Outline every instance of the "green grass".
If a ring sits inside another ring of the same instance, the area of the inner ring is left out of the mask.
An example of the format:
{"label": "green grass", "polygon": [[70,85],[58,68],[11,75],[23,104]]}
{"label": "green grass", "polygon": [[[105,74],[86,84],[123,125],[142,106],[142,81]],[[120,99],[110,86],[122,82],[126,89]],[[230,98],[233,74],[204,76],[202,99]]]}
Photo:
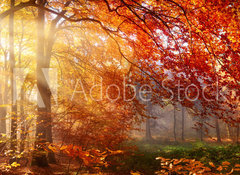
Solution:
{"label": "green grass", "polygon": [[115,172],[119,172],[121,174],[129,174],[130,170],[140,172],[146,175],[151,175],[155,173],[160,167],[160,162],[155,157],[161,157],[173,159],[174,158],[186,158],[199,160],[207,166],[209,162],[213,162],[216,165],[220,165],[223,161],[227,161],[231,163],[231,165],[240,164],[240,145],[234,145],[230,144],[226,145],[222,144],[221,145],[217,144],[204,143],[200,142],[188,143],[170,143],[164,144],[154,143],[150,144],[143,141],[134,142],[128,143],[128,145],[136,145],[138,149],[134,151],[132,151],[127,155],[122,156],[117,158],[115,165],[110,166],[110,169]]}

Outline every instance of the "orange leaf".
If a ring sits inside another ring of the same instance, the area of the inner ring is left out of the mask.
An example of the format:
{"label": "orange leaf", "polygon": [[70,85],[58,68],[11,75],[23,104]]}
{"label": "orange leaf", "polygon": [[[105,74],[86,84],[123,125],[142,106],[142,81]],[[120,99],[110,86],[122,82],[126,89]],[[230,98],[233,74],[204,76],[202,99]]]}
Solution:
{"label": "orange leaf", "polygon": [[221,167],[220,165],[217,169],[218,171],[222,171],[223,169],[222,165]]}
{"label": "orange leaf", "polygon": [[223,166],[227,166],[231,164],[227,161],[226,161],[222,162],[222,164]]}
{"label": "orange leaf", "polygon": [[215,167],[216,166],[212,163],[214,162],[209,162],[209,164],[211,167]]}

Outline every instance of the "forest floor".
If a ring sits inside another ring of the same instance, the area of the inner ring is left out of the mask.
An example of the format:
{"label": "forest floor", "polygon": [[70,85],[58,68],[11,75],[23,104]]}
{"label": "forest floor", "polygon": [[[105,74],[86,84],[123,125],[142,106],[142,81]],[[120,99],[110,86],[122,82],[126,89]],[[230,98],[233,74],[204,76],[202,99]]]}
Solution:
{"label": "forest floor", "polygon": [[[82,175],[96,175],[100,173],[91,173],[85,171],[83,172],[78,172],[78,168],[74,169],[70,169],[69,173],[66,173],[66,170],[68,165],[61,164],[49,164],[49,167],[43,168],[35,166],[20,167],[14,168],[7,170],[0,171],[0,175],[77,175],[75,174]],[[103,175],[107,175],[110,173],[101,173]]]}
{"label": "forest floor", "polygon": [[[155,159],[158,157],[162,157],[170,159],[181,159],[179,158],[193,159],[197,160],[204,164],[204,165],[209,166],[209,162],[212,162],[215,166],[219,166],[225,161],[229,162],[232,165],[240,164],[240,146],[235,144],[230,144],[227,142],[220,144],[210,142],[206,143],[202,142],[187,142],[179,143],[171,142],[165,143],[156,141],[151,143],[148,143],[144,141],[137,141],[126,144],[129,146],[136,146],[136,149],[129,151],[126,155],[122,155],[111,160],[115,163],[107,168],[102,168],[103,175],[111,174],[124,175],[128,175],[135,172],[139,172],[139,174],[148,175],[152,175],[160,169],[160,161]],[[78,171],[79,165],[73,163],[69,168],[69,164],[60,160],[57,164],[51,164],[46,168],[42,168],[34,166],[20,167],[12,168],[7,171],[0,172],[0,174],[7,175],[67,175],[76,175],[77,173],[82,175],[89,174],[93,175],[98,173],[87,173],[87,171]],[[3,163],[7,161],[4,157],[0,157],[0,163]],[[111,172],[113,173],[106,173]]]}
{"label": "forest floor", "polygon": [[[217,143],[212,141],[206,142],[191,141],[189,142],[163,142],[154,140],[153,142],[149,143],[142,141],[138,141],[130,143],[130,145],[136,145],[137,149],[127,156],[120,160],[119,164],[122,166],[117,166],[111,169],[115,172],[118,172],[119,174],[124,173],[131,172],[138,172],[145,175],[151,175],[155,174],[155,172],[160,170],[161,164],[159,160],[156,160],[157,157],[161,157],[173,160],[174,159],[179,159],[183,158],[188,159],[193,159],[202,163],[207,167],[210,167],[209,162],[213,163],[217,167],[221,166],[223,162],[229,162],[229,169],[233,168],[236,164],[240,165],[240,145],[230,143],[227,139],[224,143]],[[232,174],[240,174],[239,172]]]}

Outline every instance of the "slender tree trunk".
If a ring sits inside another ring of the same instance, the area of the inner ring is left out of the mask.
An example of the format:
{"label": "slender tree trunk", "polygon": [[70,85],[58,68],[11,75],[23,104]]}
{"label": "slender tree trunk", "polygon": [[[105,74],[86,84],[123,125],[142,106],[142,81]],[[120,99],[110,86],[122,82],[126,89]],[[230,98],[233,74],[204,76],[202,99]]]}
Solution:
{"label": "slender tree trunk", "polygon": [[185,117],[185,109],[183,105],[182,108],[182,141],[184,141],[185,140],[184,135],[184,131]]}
{"label": "slender tree trunk", "polygon": [[146,139],[147,141],[151,141],[152,139],[151,131],[150,122],[150,118],[147,118],[146,121]]}
{"label": "slender tree trunk", "polygon": [[216,116],[215,120],[216,128],[217,142],[221,143],[221,139],[220,130],[218,119]]}
{"label": "slender tree trunk", "polygon": [[[0,133],[6,134],[6,107],[0,107]],[[3,100],[3,96],[0,91],[0,105],[3,105],[4,104]]]}
{"label": "slender tree trunk", "polygon": [[[5,106],[1,106],[0,109],[0,133],[6,134],[6,118],[7,110]],[[0,84],[0,105],[3,105],[8,103],[5,103],[5,96],[6,88],[5,84],[8,82],[4,81],[4,86],[1,86]],[[2,72],[5,76],[5,81],[7,78],[7,56],[6,51],[5,51],[2,49],[4,56],[4,67],[2,71]],[[0,32],[0,39],[1,37],[1,30]],[[1,48],[2,48],[2,44],[0,43]]]}
{"label": "slender tree trunk", "polygon": [[200,117],[199,124],[200,122],[199,127],[196,131],[197,136],[200,140],[202,143],[204,134],[203,131],[204,126],[203,123],[203,118],[202,120],[201,116],[198,117]]}
{"label": "slender tree trunk", "polygon": [[[4,107],[0,107],[0,139],[2,136],[1,134],[6,134],[6,108]],[[6,143],[5,142],[1,142],[3,143],[0,143],[0,152],[2,152],[5,147]],[[0,90],[0,105],[3,105],[3,98]]]}
{"label": "slender tree trunk", "polygon": [[21,134],[20,139],[21,137],[20,148],[20,152],[23,152],[25,147],[26,135],[25,124],[25,120],[24,107],[23,102],[24,104],[24,99],[25,93],[23,88],[21,89],[21,93],[20,102],[21,100],[20,108],[21,124]]}
{"label": "slender tree trunk", "polygon": [[230,138],[232,141],[233,143],[234,141],[233,129],[232,126],[229,124],[227,124],[227,128],[229,133]]}
{"label": "slender tree trunk", "polygon": [[174,116],[173,114],[174,119],[173,128],[174,139],[175,143],[177,141],[176,130],[176,107],[174,104]]}
{"label": "slender tree trunk", "polygon": [[237,130],[236,133],[237,131],[236,136],[236,143],[239,144],[239,122],[237,125]]}
{"label": "slender tree trunk", "polygon": [[[21,132],[20,139],[21,139],[20,144],[20,152],[23,152],[25,147],[26,135],[26,127],[25,123],[26,125],[24,110],[25,94],[24,87],[25,85],[23,81],[23,84],[21,88],[20,95],[20,105],[19,103],[20,109],[20,116],[21,130],[20,134]],[[21,62],[22,50],[22,45],[24,34],[24,28],[23,19],[21,22],[22,26],[22,30],[21,39],[19,43],[19,55],[18,57],[19,67],[23,68],[22,61]],[[21,78],[24,82],[23,77],[21,77]]]}
{"label": "slender tree trunk", "polygon": [[227,134],[227,138],[230,139],[231,139],[229,128],[227,122],[225,125]]}
{"label": "slender tree trunk", "polygon": [[[9,90],[8,87],[8,83],[9,79],[8,72],[9,71],[8,66],[7,53],[4,53],[4,69],[5,73],[4,86],[4,91],[3,102],[4,104],[8,104],[8,94]],[[6,119],[5,121],[5,129],[6,127]],[[7,108],[5,107],[6,112],[7,112]],[[6,131],[5,132],[6,134]]]}
{"label": "slender tree trunk", "polygon": [[[150,122],[150,118],[147,118],[146,121],[146,139],[147,141],[151,141],[152,140],[151,129]],[[147,107],[147,112],[150,117],[151,117],[151,114],[152,106],[151,102],[148,102]]]}
{"label": "slender tree trunk", "polygon": [[200,140],[202,143],[203,139],[203,126],[204,128],[203,124],[203,120],[201,118],[201,122],[200,135]]}
{"label": "slender tree trunk", "polygon": [[[14,13],[12,12],[9,17],[9,44],[10,68],[11,89],[11,128],[11,144],[10,146],[13,151],[16,151],[17,147],[17,125],[17,110],[16,97],[15,93],[16,93],[15,87],[14,74],[15,61],[14,52]],[[14,7],[15,3],[15,0],[11,0],[11,8]]]}

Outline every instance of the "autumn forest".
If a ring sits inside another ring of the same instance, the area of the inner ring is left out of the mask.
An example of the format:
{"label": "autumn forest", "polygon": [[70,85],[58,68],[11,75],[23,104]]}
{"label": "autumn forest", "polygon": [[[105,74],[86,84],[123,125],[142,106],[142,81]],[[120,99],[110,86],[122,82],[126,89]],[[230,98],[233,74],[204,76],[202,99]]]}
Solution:
{"label": "autumn forest", "polygon": [[201,175],[240,174],[240,98],[240,1],[236,0],[2,0],[0,4],[0,175],[78,175],[82,174],[123,175]]}

